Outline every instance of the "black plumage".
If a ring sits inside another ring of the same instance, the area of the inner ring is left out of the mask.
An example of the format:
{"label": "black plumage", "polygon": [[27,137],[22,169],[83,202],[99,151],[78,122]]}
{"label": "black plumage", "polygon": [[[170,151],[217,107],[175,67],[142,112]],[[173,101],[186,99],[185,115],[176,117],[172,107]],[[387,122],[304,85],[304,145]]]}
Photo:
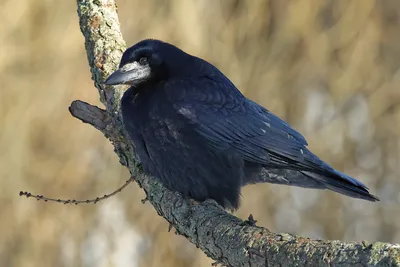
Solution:
{"label": "black plumage", "polygon": [[265,182],[332,190],[352,197],[375,201],[379,199],[369,193],[367,187],[360,182],[330,167],[307,149],[307,143],[304,137],[285,122],[261,106],[243,96],[230,80],[213,65],[199,58],[189,55],[173,45],[157,40],[144,40],[127,49],[124,53],[118,70],[107,79],[106,85],[127,84],[131,85],[122,98],[121,107],[123,122],[145,171],[160,180],[168,188],[200,201],[210,198],[215,200],[225,208],[237,209],[239,205],[240,191],[241,187],[247,184]]}

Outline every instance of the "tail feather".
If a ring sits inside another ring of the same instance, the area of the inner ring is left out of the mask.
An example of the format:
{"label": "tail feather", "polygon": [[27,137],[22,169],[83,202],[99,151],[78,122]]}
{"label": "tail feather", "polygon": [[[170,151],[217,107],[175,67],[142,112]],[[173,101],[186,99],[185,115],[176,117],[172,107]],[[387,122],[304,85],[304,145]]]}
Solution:
{"label": "tail feather", "polygon": [[334,170],[323,175],[306,171],[302,171],[303,174],[316,180],[325,185],[325,187],[331,190],[351,197],[358,198],[366,200],[376,202],[374,201],[379,201],[379,198],[369,193],[368,188],[364,184],[353,178],[345,174],[338,171]]}
{"label": "tail feather", "polygon": [[333,169],[328,169],[323,174],[307,171],[301,171],[286,169],[273,169],[254,166],[247,164],[246,167],[246,171],[245,180],[243,181],[243,185],[261,183],[270,183],[294,186],[306,188],[323,189],[328,189],[354,198],[358,198],[370,201],[379,201],[379,198],[369,193],[368,189],[364,184],[349,176]]}

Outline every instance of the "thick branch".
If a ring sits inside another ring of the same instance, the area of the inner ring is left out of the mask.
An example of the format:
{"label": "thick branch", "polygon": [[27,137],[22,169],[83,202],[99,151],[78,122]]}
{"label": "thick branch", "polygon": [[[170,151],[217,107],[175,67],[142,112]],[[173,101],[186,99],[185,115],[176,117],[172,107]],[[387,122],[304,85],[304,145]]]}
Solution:
{"label": "thick branch", "polygon": [[117,65],[125,46],[124,41],[120,32],[118,19],[114,0],[77,0],[78,12],[81,30],[85,38],[86,49],[93,79],[99,91],[101,100],[107,106],[105,111],[81,101],[74,101],[70,108],[71,114],[82,121],[90,124],[102,132],[113,144],[122,164],[128,167],[133,176],[146,193],[149,200],[159,214],[175,227],[178,233],[184,236],[216,261],[229,266],[400,266],[400,245],[393,245],[379,242],[372,244],[348,242],[312,240],[287,234],[280,234],[272,233],[261,227],[251,226],[220,208],[214,201],[206,201],[200,204],[182,197],[182,196],[167,189],[155,179],[144,174],[137,160],[133,149],[125,134],[122,124],[119,118],[119,101],[123,91],[119,89],[104,88],[103,81]]}
{"label": "thick branch", "polygon": [[109,87],[107,91],[103,82],[108,75],[113,71],[118,64],[126,46],[121,34],[120,30],[116,4],[114,0],[77,0],[78,6],[78,12],[80,28],[85,38],[85,46],[90,67],[93,79],[96,87],[99,91],[101,103],[106,104],[107,110],[117,111],[120,97],[121,91],[110,89]]}

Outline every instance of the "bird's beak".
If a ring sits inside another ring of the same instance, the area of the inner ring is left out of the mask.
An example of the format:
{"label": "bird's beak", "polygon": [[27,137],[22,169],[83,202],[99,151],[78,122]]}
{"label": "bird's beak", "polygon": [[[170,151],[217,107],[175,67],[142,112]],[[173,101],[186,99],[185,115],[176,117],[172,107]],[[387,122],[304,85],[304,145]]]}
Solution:
{"label": "bird's beak", "polygon": [[142,65],[137,62],[128,63],[121,67],[110,75],[105,82],[106,85],[115,85],[122,84],[135,85],[140,83],[149,79],[151,74],[151,70],[149,65]]}

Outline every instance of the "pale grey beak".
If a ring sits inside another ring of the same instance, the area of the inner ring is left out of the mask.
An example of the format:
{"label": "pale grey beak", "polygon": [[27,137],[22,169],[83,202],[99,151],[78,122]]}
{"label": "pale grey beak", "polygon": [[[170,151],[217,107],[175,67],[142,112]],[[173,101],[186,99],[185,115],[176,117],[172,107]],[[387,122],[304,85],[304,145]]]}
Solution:
{"label": "pale grey beak", "polygon": [[151,75],[151,70],[149,65],[142,65],[137,62],[128,63],[123,66],[114,72],[106,79],[105,84],[108,85],[115,85],[122,84],[135,85],[145,81],[149,79]]}

